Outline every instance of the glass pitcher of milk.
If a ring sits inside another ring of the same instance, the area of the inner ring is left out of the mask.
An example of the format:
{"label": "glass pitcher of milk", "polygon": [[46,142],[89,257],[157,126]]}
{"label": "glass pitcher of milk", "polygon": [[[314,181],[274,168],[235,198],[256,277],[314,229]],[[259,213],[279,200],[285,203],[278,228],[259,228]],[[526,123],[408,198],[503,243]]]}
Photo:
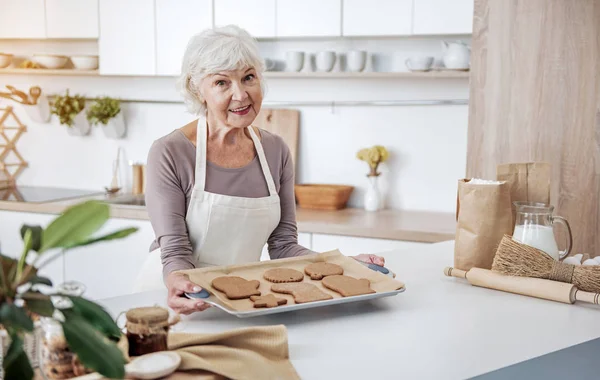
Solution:
{"label": "glass pitcher of milk", "polygon": [[[563,260],[571,252],[572,246],[572,235],[570,226],[567,220],[559,216],[553,216],[554,206],[541,203],[525,202],[513,202],[516,208],[516,222],[513,235],[513,239],[522,243],[539,249],[545,252],[558,261]],[[559,251],[554,232],[554,226],[555,222],[562,224],[566,227],[568,233],[566,238],[567,242],[565,251]]]}

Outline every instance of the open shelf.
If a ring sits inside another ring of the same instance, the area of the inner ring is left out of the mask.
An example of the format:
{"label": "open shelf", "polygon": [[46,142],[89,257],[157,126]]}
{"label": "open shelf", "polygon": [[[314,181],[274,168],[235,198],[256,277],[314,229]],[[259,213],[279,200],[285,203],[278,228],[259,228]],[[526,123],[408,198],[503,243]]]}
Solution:
{"label": "open shelf", "polygon": [[[371,78],[437,78],[469,78],[469,71],[447,70],[439,70],[435,69],[427,72],[285,72],[269,71],[264,73],[266,78],[321,78],[325,79],[330,78],[336,79]],[[53,69],[35,69],[13,68],[0,69],[0,74],[33,75],[81,76],[118,76],[135,77],[138,75],[101,75],[98,70]],[[147,77],[152,75],[139,75]],[[165,75],[156,75],[160,77]]]}

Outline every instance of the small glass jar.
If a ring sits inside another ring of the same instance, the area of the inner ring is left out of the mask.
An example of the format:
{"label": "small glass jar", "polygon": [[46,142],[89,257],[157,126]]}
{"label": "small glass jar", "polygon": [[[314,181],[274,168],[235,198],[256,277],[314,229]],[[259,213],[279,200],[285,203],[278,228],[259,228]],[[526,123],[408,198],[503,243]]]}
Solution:
{"label": "small glass jar", "polygon": [[126,314],[126,323],[125,328],[129,346],[129,356],[133,357],[159,351],[164,351],[168,350],[168,333],[172,323],[169,320],[169,314],[168,310],[160,307],[141,307],[128,310]]}

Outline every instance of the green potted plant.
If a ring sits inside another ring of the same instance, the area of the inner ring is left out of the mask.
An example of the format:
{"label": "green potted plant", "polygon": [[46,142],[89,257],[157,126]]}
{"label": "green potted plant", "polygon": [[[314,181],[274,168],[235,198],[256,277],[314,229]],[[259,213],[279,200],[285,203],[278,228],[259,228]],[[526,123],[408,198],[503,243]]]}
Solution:
{"label": "green potted plant", "polygon": [[85,106],[85,98],[80,95],[71,96],[67,88],[65,95],[57,96],[52,104],[51,113],[58,116],[60,124],[68,126],[68,134],[80,136],[87,135],[90,130],[90,126],[85,116],[84,110]]}
{"label": "green potted plant", "polygon": [[82,297],[63,292],[51,291],[41,292],[40,285],[53,287],[51,279],[39,276],[38,271],[54,259],[61,256],[67,250],[104,241],[123,238],[135,232],[138,228],[127,228],[101,236],[93,236],[109,218],[109,206],[102,202],[94,200],[80,203],[67,209],[64,213],[53,220],[47,227],[23,225],[21,229],[23,248],[18,260],[0,253],[0,322],[9,336],[10,344],[3,361],[4,378],[30,380],[34,377],[31,361],[31,355],[25,352],[23,344],[27,337],[36,333],[32,316],[38,316],[44,321],[51,321],[61,327],[66,341],[70,349],[84,367],[97,372],[108,378],[124,378],[126,356],[116,343],[123,340],[122,333],[113,319],[101,306]]}
{"label": "green potted plant", "polygon": [[91,125],[97,125],[102,124],[102,129],[106,137],[113,138],[120,138],[124,136],[126,131],[125,123],[121,107],[120,100],[106,96],[106,97],[97,98],[87,112],[87,119]]}

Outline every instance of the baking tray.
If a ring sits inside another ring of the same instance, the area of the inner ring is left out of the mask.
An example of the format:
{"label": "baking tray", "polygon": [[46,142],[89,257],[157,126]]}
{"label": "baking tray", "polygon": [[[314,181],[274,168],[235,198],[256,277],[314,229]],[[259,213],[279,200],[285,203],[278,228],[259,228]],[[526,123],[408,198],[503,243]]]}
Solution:
{"label": "baking tray", "polygon": [[221,304],[215,296],[213,295],[206,299],[201,300],[226,312],[239,318],[243,318],[254,317],[287,312],[319,307],[355,302],[364,301],[386,297],[394,296],[405,291],[405,287],[399,290],[384,292],[346,297],[338,298],[330,300],[326,300],[310,302],[305,303],[280,306],[269,308],[257,308],[253,310],[245,311],[238,311],[231,309],[226,306]]}
{"label": "baking tray", "polygon": [[[404,283],[390,276],[369,268],[352,258],[342,255],[340,251],[336,250],[322,253],[297,257],[243,264],[215,267],[210,267],[182,270],[181,272],[188,275],[191,280],[204,288],[204,295],[199,294],[194,297],[237,317],[243,318],[273,314],[326,306],[363,301],[386,297],[394,296],[405,291]],[[321,281],[313,280],[308,276],[304,277],[303,282],[315,284],[322,291],[331,295],[333,299],[296,304],[292,295],[273,293],[278,297],[288,299],[288,304],[270,308],[254,308],[252,303],[249,299],[237,300],[230,300],[221,292],[213,288],[211,283],[214,278],[222,276],[239,276],[248,280],[258,280],[262,283],[258,290],[264,295],[270,293],[270,284],[261,277],[265,270],[278,267],[295,269],[304,272],[303,268],[308,264],[316,262],[328,262],[338,264],[344,268],[344,274],[356,278],[365,278],[369,280],[375,293],[346,297],[322,286]]]}

